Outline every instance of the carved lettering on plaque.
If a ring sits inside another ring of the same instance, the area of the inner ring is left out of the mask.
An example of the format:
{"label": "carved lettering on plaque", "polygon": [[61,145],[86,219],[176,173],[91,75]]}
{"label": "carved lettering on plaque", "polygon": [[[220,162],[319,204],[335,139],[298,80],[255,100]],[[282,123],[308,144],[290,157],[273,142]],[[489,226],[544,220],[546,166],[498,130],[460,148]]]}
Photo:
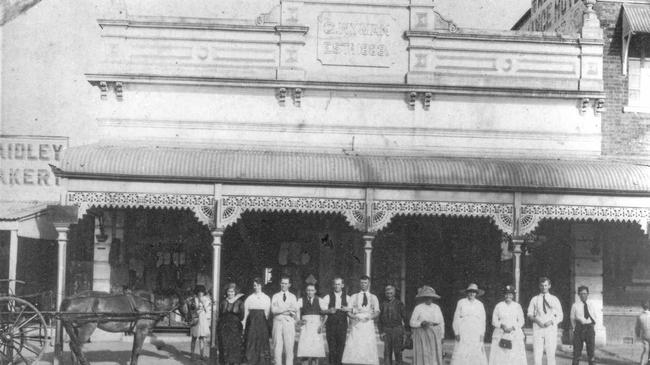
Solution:
{"label": "carved lettering on plaque", "polygon": [[318,18],[318,60],[324,65],[337,65],[375,67],[390,67],[394,62],[392,45],[397,41],[398,29],[395,19],[386,14],[353,13],[349,12],[322,12]]}

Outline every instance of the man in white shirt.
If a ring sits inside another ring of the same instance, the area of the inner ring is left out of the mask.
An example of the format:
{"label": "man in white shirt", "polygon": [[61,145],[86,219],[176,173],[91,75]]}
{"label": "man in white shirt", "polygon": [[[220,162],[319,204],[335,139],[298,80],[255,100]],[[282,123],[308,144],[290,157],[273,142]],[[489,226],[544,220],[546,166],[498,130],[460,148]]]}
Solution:
{"label": "man in white shirt", "polygon": [[347,313],[351,310],[349,305],[351,298],[343,292],[344,284],[343,278],[335,277],[332,282],[334,290],[323,298],[323,302],[327,307],[326,313],[328,314],[326,329],[326,334],[329,351],[329,364],[334,365],[341,365],[342,356],[344,351],[348,327],[348,318]]}
{"label": "man in white shirt", "polygon": [[543,354],[545,350],[548,365],[556,365],[555,355],[557,344],[557,326],[563,321],[563,313],[561,303],[557,297],[549,293],[551,286],[550,278],[542,277],[539,281],[540,294],[533,297],[530,302],[528,309],[528,316],[533,322],[533,339],[534,361],[534,365],[542,365]]}
{"label": "man in white shirt", "polygon": [[583,347],[583,343],[586,343],[587,352],[589,365],[593,365],[595,360],[594,352],[595,348],[595,332],[594,327],[598,322],[599,314],[592,301],[588,299],[589,293],[588,287],[584,286],[579,286],[578,291],[580,301],[576,301],[572,306],[570,314],[571,323],[574,330],[573,347],[573,358],[572,365],[578,365]]}
{"label": "man in white shirt", "polygon": [[639,315],[636,322],[635,329],[635,333],[638,339],[640,339],[643,345],[643,350],[639,364],[642,365],[650,365],[650,360],[649,356],[650,350],[650,301],[646,300],[643,304],[643,313]]}
{"label": "man in white shirt", "polygon": [[293,353],[295,338],[295,322],[297,318],[298,310],[298,304],[296,296],[289,291],[291,284],[289,277],[283,276],[280,281],[281,291],[277,293],[272,297],[271,304],[271,311],[274,315],[273,320],[273,330],[272,334],[274,349],[274,357],[276,365],[281,365],[283,350],[286,358],[285,365],[293,365]]}
{"label": "man in white shirt", "polygon": [[342,359],[343,363],[350,364],[378,365],[378,355],[375,326],[374,321],[380,314],[380,308],[378,299],[374,294],[370,293],[370,278],[364,274],[360,279],[360,287],[361,291],[351,296],[351,301],[352,311],[347,314],[351,320],[351,327],[348,337],[347,337]]}

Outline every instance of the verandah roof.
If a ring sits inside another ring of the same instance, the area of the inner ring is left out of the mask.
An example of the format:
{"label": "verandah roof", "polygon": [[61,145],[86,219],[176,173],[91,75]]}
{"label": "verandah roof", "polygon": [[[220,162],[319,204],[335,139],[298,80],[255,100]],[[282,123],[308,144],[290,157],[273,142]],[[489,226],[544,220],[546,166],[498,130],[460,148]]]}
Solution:
{"label": "verandah roof", "polygon": [[113,180],[174,181],[216,183],[235,183],[396,188],[540,191],[548,191],[650,195],[650,166],[602,160],[553,160],[388,156],[295,152],[227,150],[212,148],[196,148],[161,146],[93,145],[69,148],[65,153],[56,173],[67,178],[91,178]]}

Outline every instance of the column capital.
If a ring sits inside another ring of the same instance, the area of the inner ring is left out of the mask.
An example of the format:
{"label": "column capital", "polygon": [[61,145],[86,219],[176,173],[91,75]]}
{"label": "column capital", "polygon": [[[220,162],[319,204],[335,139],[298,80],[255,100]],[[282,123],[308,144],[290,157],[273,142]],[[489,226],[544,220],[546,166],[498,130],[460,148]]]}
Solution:
{"label": "column capital", "polygon": [[372,244],[376,236],[373,234],[364,234],[363,237],[364,243],[365,241],[364,249],[368,250],[372,250],[373,247]]}
{"label": "column capital", "polygon": [[63,244],[67,243],[68,237],[69,227],[70,223],[53,223],[55,229],[58,235],[57,240],[58,241],[60,245]]}
{"label": "column capital", "polygon": [[376,235],[372,233],[367,233],[363,235],[363,240],[367,242],[367,241],[371,241],[371,242],[375,239]]}
{"label": "column capital", "polygon": [[63,232],[68,232],[70,227],[70,223],[53,223],[53,225],[56,231],[60,233]]}
{"label": "column capital", "polygon": [[224,233],[224,230],[222,229],[214,229],[210,231],[213,238],[212,246],[221,246],[222,244],[221,239]]}
{"label": "column capital", "polygon": [[512,243],[515,245],[521,245],[524,243],[525,239],[525,237],[520,235],[516,236],[513,236],[512,239]]}

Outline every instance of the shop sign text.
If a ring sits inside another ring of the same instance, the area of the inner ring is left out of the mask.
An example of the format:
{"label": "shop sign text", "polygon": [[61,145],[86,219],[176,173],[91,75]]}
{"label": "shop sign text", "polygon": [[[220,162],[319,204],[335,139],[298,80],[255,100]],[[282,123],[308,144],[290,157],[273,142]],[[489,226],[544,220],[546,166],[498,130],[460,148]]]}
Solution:
{"label": "shop sign text", "polygon": [[392,49],[391,50],[394,35],[397,30],[397,23],[390,15],[384,14],[350,13],[337,12],[322,12],[318,18],[318,39],[317,43],[318,53],[318,58],[323,65],[337,65],[379,67],[389,67],[393,64]]}
{"label": "shop sign text", "polygon": [[67,145],[67,139],[55,137],[51,139],[38,137],[0,137],[0,185],[7,187],[47,187],[59,185],[59,179],[55,177],[48,165],[60,161],[63,150]]}

